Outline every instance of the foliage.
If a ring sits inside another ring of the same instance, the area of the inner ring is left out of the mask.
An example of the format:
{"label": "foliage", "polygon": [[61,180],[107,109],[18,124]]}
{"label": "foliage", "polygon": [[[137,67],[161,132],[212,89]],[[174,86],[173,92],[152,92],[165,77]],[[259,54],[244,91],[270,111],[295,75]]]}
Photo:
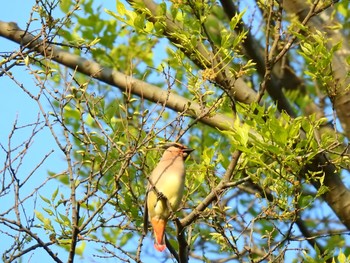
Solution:
{"label": "foliage", "polygon": [[[9,77],[37,106],[40,113],[36,121],[22,127],[15,122],[6,143],[1,142],[3,161],[0,196],[12,202],[0,210],[0,231],[11,241],[2,252],[3,262],[11,262],[37,252],[40,247],[55,262],[82,260],[110,260],[124,262],[146,262],[160,257],[163,261],[196,262],[349,262],[349,218],[341,212],[347,206],[346,172],[349,167],[348,134],[339,132],[333,111],[337,105],[339,91],[347,79],[337,80],[333,64],[345,44],[340,40],[330,48],[328,31],[306,25],[332,9],[332,20],[343,21],[344,40],[349,34],[349,5],[344,0],[334,6],[323,0],[308,6],[309,16],[302,20],[279,1],[253,2],[254,11],[238,2],[192,1],[116,1],[115,10],[107,9],[91,0],[65,1],[37,1],[29,25],[32,33],[33,21],[38,20],[43,29],[39,38],[50,45],[99,63],[99,70],[89,75],[78,65],[72,69],[65,68],[66,64],[29,44],[3,59],[0,77]],[[156,254],[143,231],[143,202],[146,190],[147,178],[162,154],[161,144],[168,141],[180,141],[196,150],[186,163],[187,175],[183,202],[167,229],[170,253]],[[39,140],[42,129],[48,132],[55,149],[45,155],[29,173],[20,169],[34,140]],[[35,186],[29,184],[53,151],[58,152],[64,166],[49,166],[46,177]],[[34,76],[35,89],[22,85],[10,69],[24,62],[25,69]],[[31,129],[29,136],[18,144],[18,138],[27,127]],[[136,93],[136,81],[142,81],[144,96]],[[97,76],[104,69],[110,69],[110,75]],[[93,64],[85,61],[82,66],[89,68]],[[184,106],[179,97],[187,99]]]}

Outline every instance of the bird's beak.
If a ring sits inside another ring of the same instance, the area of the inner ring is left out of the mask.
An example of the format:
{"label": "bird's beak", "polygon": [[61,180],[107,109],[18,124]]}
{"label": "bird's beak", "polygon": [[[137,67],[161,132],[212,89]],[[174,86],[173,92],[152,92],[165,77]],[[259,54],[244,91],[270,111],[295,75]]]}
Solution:
{"label": "bird's beak", "polygon": [[192,151],[194,151],[194,149],[188,148],[183,148],[185,149],[182,149],[184,161],[185,159],[186,161]]}
{"label": "bird's beak", "polygon": [[188,153],[186,154],[189,154],[193,151],[195,150],[190,148],[186,148],[181,151]]}

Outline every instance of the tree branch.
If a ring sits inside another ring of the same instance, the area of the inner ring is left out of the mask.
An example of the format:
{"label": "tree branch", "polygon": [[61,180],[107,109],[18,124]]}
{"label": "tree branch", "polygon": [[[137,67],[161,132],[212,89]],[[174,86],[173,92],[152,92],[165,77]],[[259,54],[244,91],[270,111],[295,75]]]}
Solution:
{"label": "tree branch", "polygon": [[52,60],[86,75],[87,75],[125,91],[131,92],[133,94],[148,100],[152,102],[162,104],[171,109],[178,112],[185,112],[195,119],[200,115],[204,116],[200,121],[209,126],[223,130],[230,130],[233,126],[233,118],[218,113],[213,116],[209,116],[205,113],[210,110],[202,107],[196,103],[182,97],[176,94],[169,92],[158,87],[134,78],[112,69],[106,68],[94,61],[88,60],[73,54],[49,44],[44,43],[40,38],[22,30],[14,23],[9,23],[0,21],[0,35],[19,44],[24,45],[37,51],[48,59]]}
{"label": "tree branch", "polygon": [[[220,61],[217,61],[216,56],[218,56],[207,49],[203,43],[199,40],[196,47],[189,47],[186,43],[182,43],[175,33],[181,29],[182,30],[181,24],[177,24],[168,18],[172,16],[168,13],[165,17],[165,23],[164,34],[174,45],[178,44],[181,51],[188,57],[200,68],[204,70],[209,68],[214,70],[216,74],[215,81],[221,87],[228,93],[238,101],[246,104],[256,101],[257,93],[251,88],[250,88],[242,78],[236,78],[230,74],[228,69],[224,66],[220,65]],[[131,5],[135,4],[144,4],[146,8],[151,11],[152,15],[148,17],[148,20],[155,23],[160,19],[156,18],[159,17],[158,13],[159,7],[153,0],[127,0]],[[137,6],[134,10],[138,11]]]}
{"label": "tree branch", "polygon": [[[332,15],[330,10],[325,10],[334,6],[333,5],[340,1],[330,1],[319,7],[313,4],[311,8],[309,6],[305,1],[295,0],[297,1],[286,1],[285,5],[285,9],[288,13],[297,15],[299,19],[303,24],[307,19],[311,31],[320,30],[327,33],[327,45],[329,49],[341,42],[341,46],[337,49],[333,55],[331,66],[335,81],[330,83],[330,87],[334,87],[333,93],[334,98],[330,98],[333,105],[336,111],[342,126],[347,137],[350,138],[350,120],[349,116],[350,108],[350,90],[349,92],[350,78],[348,72],[350,71],[350,67],[347,61],[348,54],[350,49],[349,42],[346,36],[343,35],[339,29],[335,30],[334,25],[339,25],[343,23],[337,19],[337,16]],[[316,15],[323,11],[322,16]]]}

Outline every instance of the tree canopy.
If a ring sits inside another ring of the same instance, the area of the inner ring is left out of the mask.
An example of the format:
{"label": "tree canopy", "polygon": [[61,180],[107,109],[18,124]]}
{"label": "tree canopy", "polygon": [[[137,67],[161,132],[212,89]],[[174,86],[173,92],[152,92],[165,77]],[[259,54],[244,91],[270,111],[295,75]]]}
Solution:
{"label": "tree canopy", "polygon": [[[345,0],[216,1],[180,0],[163,1],[141,0],[116,1],[115,9],[109,9],[93,0],[36,0],[25,24],[19,26],[14,15],[13,21],[0,21],[0,42],[16,42],[16,49],[1,51],[0,77],[10,80],[13,88],[25,95],[27,101],[36,105],[35,121],[15,119],[8,134],[0,140],[1,163],[0,192],[3,204],[0,209],[0,232],[6,241],[0,250],[4,262],[29,261],[34,255],[43,255],[53,262],[103,262],[237,262],[350,262],[350,193],[349,186],[350,90],[350,2]],[[162,253],[154,251],[151,237],[143,232],[144,202],[148,177],[163,152],[162,145],[169,141],[179,142],[195,150],[186,162],[186,184],[184,197],[179,209],[172,214],[172,222],[167,227],[167,251]],[[19,105],[14,96],[11,108]],[[29,76],[29,80],[23,81],[22,75]],[[40,145],[39,154],[33,145]]]}

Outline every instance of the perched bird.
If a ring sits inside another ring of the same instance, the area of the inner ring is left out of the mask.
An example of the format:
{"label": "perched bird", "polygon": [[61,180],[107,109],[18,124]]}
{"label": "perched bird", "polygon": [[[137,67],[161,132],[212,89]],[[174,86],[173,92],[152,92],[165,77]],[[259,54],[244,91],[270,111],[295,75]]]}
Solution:
{"label": "perched bird", "polygon": [[178,143],[168,143],[161,159],[149,177],[149,182],[147,190],[147,194],[145,203],[144,224],[145,233],[147,233],[148,227],[148,218],[150,221],[153,229],[155,240],[154,246],[156,250],[162,252],[166,247],[164,238],[166,224],[172,212],[175,212],[179,206],[183,195],[185,179],[185,165],[184,163],[186,159],[193,150]]}

